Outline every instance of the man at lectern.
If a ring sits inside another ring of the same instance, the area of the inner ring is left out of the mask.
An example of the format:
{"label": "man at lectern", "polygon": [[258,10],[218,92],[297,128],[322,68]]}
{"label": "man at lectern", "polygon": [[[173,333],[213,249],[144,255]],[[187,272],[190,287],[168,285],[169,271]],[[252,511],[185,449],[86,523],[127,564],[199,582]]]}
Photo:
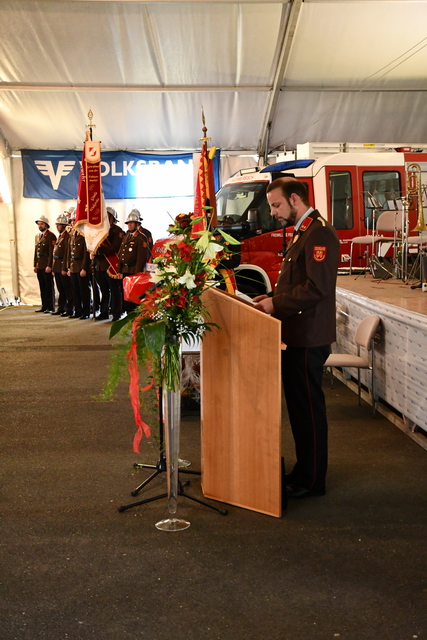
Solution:
{"label": "man at lectern", "polygon": [[295,446],[297,461],[291,473],[285,476],[286,491],[289,498],[299,498],[324,495],[328,453],[328,430],[325,400],[322,388],[323,366],[330,352],[330,345],[336,340],[335,292],[340,250],[338,237],[334,227],[309,205],[306,186],[295,178],[283,177],[273,181],[267,188],[267,196],[272,215],[286,227],[294,226],[294,233],[284,252],[283,262],[275,290],[271,294],[255,297],[256,308],[281,320],[282,324],[282,341],[288,346],[282,353],[282,379]]}

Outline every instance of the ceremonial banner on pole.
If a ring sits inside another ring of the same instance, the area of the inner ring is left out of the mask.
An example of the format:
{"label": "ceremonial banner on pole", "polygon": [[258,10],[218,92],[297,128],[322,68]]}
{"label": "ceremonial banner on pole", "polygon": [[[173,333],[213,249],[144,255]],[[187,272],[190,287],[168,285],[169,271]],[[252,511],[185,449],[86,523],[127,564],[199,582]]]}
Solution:
{"label": "ceremonial banner on pole", "polygon": [[107,238],[110,227],[102,190],[100,161],[101,163],[100,146],[100,142],[94,142],[90,140],[86,140],[84,145],[78,192],[75,227],[85,236],[87,248],[90,252],[96,253],[98,246]]}
{"label": "ceremonial banner on pole", "polygon": [[215,156],[216,148],[212,147],[208,154],[207,141],[211,139],[206,136],[207,131],[203,110],[202,113],[203,131],[202,146],[199,167],[197,175],[194,206],[194,217],[204,216],[204,218],[201,222],[193,226],[193,231],[204,231],[208,226],[217,225],[216,202],[213,163],[213,157]]}

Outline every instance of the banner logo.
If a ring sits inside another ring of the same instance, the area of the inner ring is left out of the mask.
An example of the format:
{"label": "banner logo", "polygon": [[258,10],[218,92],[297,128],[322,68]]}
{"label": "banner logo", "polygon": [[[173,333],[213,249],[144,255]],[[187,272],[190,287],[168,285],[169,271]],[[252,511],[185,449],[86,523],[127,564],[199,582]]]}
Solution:
{"label": "banner logo", "polygon": [[67,176],[71,172],[75,165],[75,161],[59,161],[56,172],[54,170],[52,161],[35,160],[35,164],[40,172],[44,175],[48,176],[51,182],[52,188],[56,191],[58,190],[61,178]]}

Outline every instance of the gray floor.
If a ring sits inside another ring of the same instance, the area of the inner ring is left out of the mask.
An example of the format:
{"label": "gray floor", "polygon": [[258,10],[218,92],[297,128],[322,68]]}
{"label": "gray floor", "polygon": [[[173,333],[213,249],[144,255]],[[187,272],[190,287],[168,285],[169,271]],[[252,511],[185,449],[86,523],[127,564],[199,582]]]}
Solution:
{"label": "gray floor", "polygon": [[[356,395],[338,382],[333,390],[325,379],[330,425],[330,465],[327,496],[292,502],[281,520],[231,507],[226,517],[181,497],[179,513],[192,522],[188,531],[171,534],[157,531],[153,524],[167,515],[165,500],[119,513],[116,507],[133,500],[129,492],[147,476],[147,472],[133,470],[134,461],[156,463],[156,443],[145,444],[139,458],[132,453],[133,420],[125,385],[120,386],[116,399],[106,404],[96,400],[106,376],[111,348],[108,341],[109,324],[65,319],[34,313],[33,307],[0,310],[2,496],[0,640],[28,639],[165,640],[175,639],[270,640],[376,639],[403,640],[427,637],[426,505],[427,452],[379,415],[374,421],[368,405],[358,408]],[[182,457],[191,459],[193,469],[199,469],[199,416],[189,414],[182,419]],[[290,465],[293,461],[292,444],[284,409],[284,452]],[[164,473],[152,485],[146,496],[165,491]],[[188,491],[201,499],[199,478],[193,477]]]}

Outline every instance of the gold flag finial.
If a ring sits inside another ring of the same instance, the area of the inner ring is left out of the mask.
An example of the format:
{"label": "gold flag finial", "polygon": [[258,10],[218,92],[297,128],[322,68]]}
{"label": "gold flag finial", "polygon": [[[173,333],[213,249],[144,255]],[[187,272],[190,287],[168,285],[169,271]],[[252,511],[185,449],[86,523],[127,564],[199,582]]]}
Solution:
{"label": "gold flag finial", "polygon": [[200,141],[205,142],[209,141],[212,139],[209,137],[207,137],[207,129],[205,121],[205,117],[203,107],[202,105],[202,122],[203,126],[202,128],[203,134],[204,134],[202,138],[200,138]]}
{"label": "gold flag finial", "polygon": [[87,126],[87,128],[91,129],[97,126],[92,123],[93,117],[93,113],[91,109],[92,108],[90,108],[87,115],[89,119],[89,124],[85,125]]}

